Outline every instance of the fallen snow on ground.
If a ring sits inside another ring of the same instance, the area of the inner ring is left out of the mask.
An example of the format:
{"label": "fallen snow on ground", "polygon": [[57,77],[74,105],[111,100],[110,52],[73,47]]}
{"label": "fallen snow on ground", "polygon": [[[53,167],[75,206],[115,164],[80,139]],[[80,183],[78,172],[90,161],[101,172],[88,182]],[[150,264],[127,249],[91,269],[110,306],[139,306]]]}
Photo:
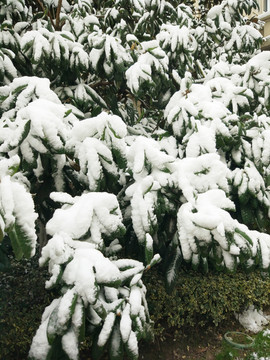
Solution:
{"label": "fallen snow on ground", "polygon": [[238,319],[240,323],[245,329],[254,333],[257,333],[262,330],[264,326],[268,324],[270,320],[270,315],[267,315],[263,313],[263,312],[259,310],[259,311],[252,305],[246,310],[240,314],[235,314],[236,318]]}

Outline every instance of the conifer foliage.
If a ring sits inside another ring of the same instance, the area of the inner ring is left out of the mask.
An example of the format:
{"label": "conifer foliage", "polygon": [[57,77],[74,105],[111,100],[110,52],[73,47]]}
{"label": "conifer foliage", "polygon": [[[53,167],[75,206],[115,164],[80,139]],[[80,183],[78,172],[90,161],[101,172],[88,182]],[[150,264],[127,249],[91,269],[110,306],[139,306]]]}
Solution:
{"label": "conifer foliage", "polygon": [[[270,52],[260,52],[262,41],[258,23],[253,23],[248,16],[258,6],[255,0],[194,1],[152,0],[37,0],[0,0],[0,240],[10,240],[16,259],[34,256],[38,243],[41,248],[40,266],[47,266],[50,277],[45,288],[56,288],[60,294],[43,312],[41,324],[33,340],[29,357],[34,360],[66,358],[74,360],[79,358],[79,345],[86,333],[92,337],[92,359],[100,359],[106,349],[111,360],[123,359],[124,353],[131,359],[138,359],[138,341],[151,335],[151,323],[142,275],[160,260],[169,291],[173,286],[181,264],[207,272],[213,268],[220,271],[251,270],[258,266],[265,274],[270,271],[270,93]],[[5,258],[0,244],[0,260]]]}

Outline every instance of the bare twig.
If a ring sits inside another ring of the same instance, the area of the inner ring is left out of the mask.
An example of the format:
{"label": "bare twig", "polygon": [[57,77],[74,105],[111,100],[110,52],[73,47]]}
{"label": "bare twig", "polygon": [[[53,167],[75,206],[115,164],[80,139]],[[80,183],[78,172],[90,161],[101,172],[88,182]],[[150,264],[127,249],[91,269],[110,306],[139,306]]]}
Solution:
{"label": "bare twig", "polygon": [[94,89],[101,86],[103,87],[108,85],[112,85],[113,83],[114,82],[106,81],[100,80],[102,81],[96,81],[98,82],[89,84],[90,87]]}
{"label": "bare twig", "polygon": [[36,0],[39,5],[44,13],[45,14],[49,17],[53,26],[55,27],[52,16],[49,10],[47,11],[47,15],[46,13],[46,9],[43,4],[41,0]]}
{"label": "bare twig", "polygon": [[62,0],[59,0],[58,3],[56,14],[56,20],[54,28],[55,26],[55,30],[60,30],[61,26],[60,25],[60,13],[62,5]]}
{"label": "bare twig", "polygon": [[60,15],[62,4],[62,0],[59,0],[56,12],[56,16],[55,23],[52,16],[50,10],[45,8],[41,0],[36,0],[36,1],[39,5],[44,13],[45,14],[49,17],[53,27],[54,27],[55,30],[60,30],[61,28],[60,19]]}

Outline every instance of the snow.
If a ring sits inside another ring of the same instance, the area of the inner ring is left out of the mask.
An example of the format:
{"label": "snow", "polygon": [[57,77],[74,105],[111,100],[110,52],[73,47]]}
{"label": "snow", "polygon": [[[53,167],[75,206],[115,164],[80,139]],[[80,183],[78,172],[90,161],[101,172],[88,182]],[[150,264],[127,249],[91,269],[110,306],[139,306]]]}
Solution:
{"label": "snow", "polygon": [[243,313],[235,314],[236,318],[238,319],[240,323],[245,329],[254,333],[257,333],[262,330],[264,326],[268,324],[270,320],[270,316],[265,315],[261,310],[257,310],[252,304],[247,310],[243,311]]}
{"label": "snow", "polygon": [[205,153],[215,153],[216,151],[215,130],[206,126],[201,126],[200,122],[196,122],[195,127],[197,124],[197,131],[192,134],[189,139],[186,148],[186,156],[189,157],[195,157]]}
{"label": "snow", "polygon": [[69,285],[74,285],[76,290],[83,300],[85,305],[88,304],[92,304],[96,302],[97,294],[97,288],[95,284],[95,276],[93,271],[92,264],[86,257],[82,257],[74,256],[73,260],[67,265],[63,274],[62,279]]}
{"label": "snow", "polygon": [[43,313],[40,327],[38,329],[32,341],[31,348],[30,347],[29,357],[32,357],[38,360],[43,360],[46,358],[49,351],[51,347],[48,342],[47,335],[46,331],[47,329],[49,318],[52,312],[56,307],[59,303],[60,299],[54,299],[50,305],[46,307]]}
{"label": "snow", "polygon": [[132,328],[132,321],[130,315],[130,304],[126,304],[126,305],[122,313],[121,319],[120,322],[120,331],[122,339],[124,343],[127,343],[129,338],[131,334]]}
{"label": "snow", "polygon": [[62,346],[63,349],[68,356],[70,360],[76,360],[79,358],[78,339],[76,334],[72,328],[71,328],[63,335],[61,340]]}
{"label": "snow", "polygon": [[101,324],[102,320],[102,319],[93,308],[94,307],[90,307],[89,312],[89,318],[90,324],[95,325],[93,326],[97,326]]}
{"label": "snow", "polygon": [[[72,205],[66,204],[60,209],[56,210],[53,216],[46,225],[47,232],[51,235],[61,232],[68,234],[74,239],[78,239],[87,234],[90,229],[91,233],[91,242],[98,244],[102,244],[102,239],[101,234],[109,235],[123,228],[122,217],[117,199],[115,195],[103,192],[105,193],[86,193],[73,199],[74,203]],[[53,198],[58,201],[57,194],[53,194]],[[62,194],[60,194],[60,202],[63,199]]]}
{"label": "snow", "polygon": [[[88,230],[92,220],[93,212],[93,205],[91,201],[87,201],[86,195],[83,198],[75,202],[73,206],[67,207],[67,206],[63,209],[57,209],[54,214],[53,218],[48,221],[47,226],[47,232],[52,235],[56,233],[61,231],[65,232],[75,239],[78,239],[85,234]],[[83,207],[79,206],[83,204]]]}
{"label": "snow", "polygon": [[258,242],[260,247],[262,263],[262,268],[264,269],[268,269],[270,265],[270,238],[269,234],[263,234],[263,233],[258,236]]}
{"label": "snow", "polygon": [[224,191],[217,189],[212,189],[198,195],[194,204],[188,202],[182,205],[179,210],[177,219],[178,223],[178,229],[179,239],[184,259],[189,261],[192,257],[192,254],[198,254],[198,246],[207,246],[212,242],[214,238],[221,248],[225,263],[228,268],[232,269],[234,265],[234,256],[239,253],[238,247],[242,248],[246,246],[241,237],[241,242],[230,248],[227,237],[227,233],[234,233],[236,228],[241,225],[235,220],[234,220],[226,210],[229,209],[234,210],[234,203],[225,195]]}
{"label": "snow", "polygon": [[121,40],[108,34],[103,34],[100,32],[92,32],[88,37],[88,42],[91,49],[89,56],[90,61],[93,68],[96,69],[99,62],[103,55],[106,55],[103,64],[103,68],[106,74],[110,76],[112,73],[115,65],[119,65],[123,63],[132,63],[132,59],[129,53],[125,51],[124,47],[121,44]]}
{"label": "snow", "polygon": [[42,360],[46,358],[49,351],[51,347],[48,342],[46,332],[47,327],[49,319],[49,318],[43,322],[38,329],[32,341],[32,344],[29,352],[29,356],[30,358],[34,358],[38,360]]}
{"label": "snow", "polygon": [[1,180],[0,186],[1,202],[1,207],[3,210],[5,221],[6,228],[7,228],[13,225],[15,221],[15,217],[13,214],[14,206],[15,206],[14,202],[14,198],[12,188],[12,184],[9,176],[7,176],[2,179]]}
{"label": "snow", "polygon": [[104,135],[106,140],[106,144],[111,143],[116,143],[127,135],[127,126],[119,116],[109,114],[105,112],[101,112],[98,116],[83,120],[75,124],[71,132],[70,141],[69,139],[70,146],[78,142],[82,142],[88,137],[96,137],[100,140]]}
{"label": "snow", "polygon": [[253,67],[254,69],[267,68],[269,69],[270,56],[269,51],[265,51],[256,55],[249,60],[247,64],[247,67]]}
{"label": "snow", "polygon": [[184,159],[180,160],[176,163],[176,171],[174,175],[176,177],[175,181],[183,192],[184,195],[188,201],[192,201],[198,192],[201,193],[205,192],[208,190],[218,188],[222,189],[227,192],[229,189],[228,183],[228,179],[230,179],[230,172],[225,164],[220,161],[220,156],[214,153],[210,153],[208,154],[204,154],[197,157],[188,157]]}
{"label": "snow", "polygon": [[127,42],[132,42],[130,41],[135,42],[139,43],[138,39],[137,38],[134,34],[127,34],[126,38]]}
{"label": "snow", "polygon": [[129,299],[130,306],[131,308],[130,312],[131,316],[136,316],[138,315],[140,311],[142,298],[141,293],[141,289],[137,286],[132,286],[131,289]]}
{"label": "snow", "polygon": [[99,187],[99,183],[103,177],[102,172],[103,172],[102,167],[103,167],[110,173],[117,177],[118,171],[111,152],[109,148],[97,139],[93,138],[87,138],[76,148],[75,155],[79,159],[80,169],[80,175],[82,179],[87,179],[89,183],[89,189],[93,191],[97,191]]}
{"label": "snow", "polygon": [[167,24],[162,24],[160,33],[157,35],[157,39],[160,44],[161,48],[165,49],[166,47],[170,47],[170,55],[174,57],[173,54],[178,48],[187,50],[191,52],[195,51],[197,46],[196,41],[191,32],[189,28],[184,25],[182,26]]}
{"label": "snow", "polygon": [[22,108],[28,104],[31,100],[35,100],[36,98],[45,99],[55,103],[60,104],[60,101],[57,96],[50,88],[50,82],[47,78],[29,77],[23,77],[17,78],[6,88],[9,90],[9,94],[8,98],[4,100],[1,106],[3,109],[7,109],[10,103],[14,98],[14,94],[16,93],[16,89],[26,86],[22,91],[20,91],[15,101],[15,109],[18,110]]}
{"label": "snow", "polygon": [[75,68],[79,66],[83,67],[87,69],[89,66],[89,64],[90,60],[88,55],[84,50],[83,48],[78,45],[72,48],[72,52],[69,60],[72,67],[73,66]]}
{"label": "snow", "polygon": [[160,170],[170,166],[170,163],[174,162],[175,158],[173,156],[166,154],[166,152],[162,151],[160,144],[156,141],[154,139],[146,138],[142,136],[138,136],[129,149],[127,155],[128,165],[132,170],[134,174],[134,178],[138,179],[146,176],[146,172],[144,164],[146,160],[150,163],[152,168],[156,168]]}
{"label": "snow", "polygon": [[33,200],[31,195],[25,187],[20,183],[11,180],[11,176],[5,176],[1,179],[0,186],[0,204],[1,214],[3,219],[5,223],[5,230],[10,231],[15,224],[20,230],[26,238],[24,240],[20,239],[20,241],[25,241],[25,246],[31,248],[30,253],[32,257],[35,253],[36,240],[37,238],[35,230],[35,222],[38,216],[36,212],[35,212]]}
{"label": "snow", "polygon": [[104,291],[105,297],[107,301],[112,302],[116,301],[118,298],[118,290],[112,287],[110,287],[104,286]]}
{"label": "snow", "polygon": [[164,51],[158,46],[157,40],[152,40],[150,41],[143,42],[139,44],[142,48],[143,52],[139,57],[136,63],[130,66],[126,72],[127,85],[130,89],[132,93],[137,93],[142,83],[145,82],[153,83],[152,76],[152,71],[159,72],[167,77],[166,71],[168,70],[168,65],[169,61],[168,57]]}
{"label": "snow", "polygon": [[135,358],[137,358],[139,353],[138,348],[138,342],[137,337],[134,331],[131,330],[130,335],[127,342],[127,346],[129,350]]}
{"label": "snow", "polygon": [[11,75],[12,79],[13,78],[17,77],[17,71],[12,62],[10,58],[5,54],[3,54],[3,58],[1,55],[0,60],[0,70],[5,70],[2,72],[5,72]]}
{"label": "snow", "polygon": [[119,324],[116,324],[112,333],[111,342],[111,355],[116,357],[120,355],[121,353],[121,346],[122,344],[120,330]]}
{"label": "snow", "polygon": [[117,265],[118,268],[122,270],[123,269],[131,267],[141,267],[142,265],[143,264],[139,261],[134,259],[118,259],[114,261],[114,264]]}
{"label": "snow", "polygon": [[64,233],[60,233],[56,234],[51,238],[46,246],[42,248],[42,251],[41,256],[39,260],[40,265],[43,266],[49,259],[52,263],[57,264],[63,264],[68,261],[69,258],[73,256],[74,250],[70,245],[72,244],[72,240],[70,236],[69,236]]}
{"label": "snow", "polygon": [[133,65],[126,71],[127,85],[133,93],[139,92],[138,91],[141,84],[141,83],[145,81],[151,83],[153,82],[152,77],[152,72],[150,64],[147,64],[144,60],[144,58],[140,58],[140,62],[138,62]]}
{"label": "snow", "polygon": [[144,267],[142,263],[137,267],[136,267],[122,271],[120,275],[121,282],[123,283],[128,279],[132,278],[138,274],[143,272],[144,268]]}
{"label": "snow", "polygon": [[50,198],[54,201],[56,202],[70,204],[70,205],[74,204],[75,200],[74,199],[70,194],[63,192],[57,191],[59,192],[53,192],[50,194]]}
{"label": "snow", "polygon": [[223,3],[222,5],[218,5],[214,6],[208,11],[207,16],[208,18],[213,19],[217,17],[218,16],[220,16],[223,10]]}
{"label": "snow", "polygon": [[270,15],[270,11],[266,11],[262,12],[262,13],[258,15],[258,19],[261,20],[263,20],[269,17]]}
{"label": "snow", "polygon": [[74,297],[75,293],[74,289],[68,289],[61,299],[59,305],[57,316],[59,325],[64,327],[66,325],[70,318],[70,311],[71,307]]}
{"label": "snow", "polygon": [[142,273],[138,273],[140,274],[136,274],[132,279],[130,283],[130,287],[131,287],[137,284],[138,282],[139,284],[142,277]]}
{"label": "snow", "polygon": [[84,310],[82,302],[80,298],[78,298],[77,301],[74,312],[72,316],[72,323],[75,327],[76,329],[80,329],[83,323]]}
{"label": "snow", "polygon": [[146,248],[149,252],[150,251],[153,249],[153,239],[150,234],[146,234]]}
{"label": "snow", "polygon": [[116,265],[112,263],[109,259],[104,257],[102,253],[94,249],[82,249],[84,248],[75,250],[73,259],[67,264],[63,274],[63,279],[67,284],[72,285],[74,284],[77,292],[81,295],[85,302],[87,301],[92,304],[94,303],[97,295],[96,280],[98,284],[112,284],[120,280],[120,272]]}
{"label": "snow", "polygon": [[75,124],[71,133],[70,139],[67,143],[67,147],[70,151],[74,151],[79,161],[80,169],[80,178],[85,182],[89,183],[90,190],[97,190],[100,182],[103,177],[103,168],[115,177],[118,177],[119,173],[113,159],[112,150],[117,150],[123,158],[125,157],[126,145],[124,138],[127,132],[126,126],[120,117],[103,112],[96,117],[83,120]]}
{"label": "snow", "polygon": [[[25,107],[19,110],[15,120],[10,128],[3,132],[4,137],[2,138],[1,151],[8,151],[12,148],[20,148],[20,149],[25,160],[33,165],[35,157],[35,150],[39,153],[46,153],[49,151],[52,153],[63,153],[64,149],[64,142],[68,135],[70,128],[70,121],[76,120],[72,114],[65,118],[66,108],[61,104],[56,103],[46,99],[37,99],[28,104],[23,104]],[[23,105],[18,103],[19,99],[18,95],[17,102],[19,107]],[[4,129],[6,125],[4,121],[2,125]],[[26,130],[28,126],[30,130]]]}
{"label": "snow", "polygon": [[267,206],[269,206],[269,195],[267,195],[264,181],[261,175],[257,169],[251,161],[246,160],[243,170],[238,168],[233,171],[234,185],[238,187],[238,192],[239,196],[245,195],[248,193],[254,194],[257,198],[257,199],[263,203]]}
{"label": "snow", "polygon": [[103,347],[105,345],[109,338],[113,328],[114,323],[116,318],[116,314],[112,312],[111,312],[107,315],[102,328],[100,332],[98,337],[97,344],[99,347]]}
{"label": "snow", "polygon": [[133,224],[134,230],[138,238],[139,242],[144,242],[146,233],[151,233],[151,227],[157,223],[156,215],[154,213],[154,206],[157,200],[157,191],[160,187],[158,183],[150,176],[148,176],[143,179],[136,182],[128,188],[127,187],[126,194],[127,196],[131,197],[131,216]]}

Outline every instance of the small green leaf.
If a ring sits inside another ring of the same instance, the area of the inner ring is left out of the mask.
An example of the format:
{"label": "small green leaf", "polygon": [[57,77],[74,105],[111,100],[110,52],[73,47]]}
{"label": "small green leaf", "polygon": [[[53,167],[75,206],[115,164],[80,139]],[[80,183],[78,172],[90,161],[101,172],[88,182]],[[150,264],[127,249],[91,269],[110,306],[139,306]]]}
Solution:
{"label": "small green leaf", "polygon": [[72,109],[70,109],[66,111],[64,115],[64,119],[66,117],[71,113],[72,113]]}
{"label": "small green leaf", "polygon": [[147,191],[144,191],[143,195],[145,195],[149,192],[150,192],[153,186],[153,182],[146,190]]}
{"label": "small green leaf", "polygon": [[70,319],[74,313],[75,309],[77,303],[78,295],[76,292],[73,297],[72,302],[70,308]]}
{"label": "small green leaf", "polygon": [[12,248],[14,252],[15,256],[17,260],[21,260],[23,256],[23,249],[22,251],[20,240],[17,233],[16,234],[15,225],[8,231],[7,232],[9,237],[11,241]]}
{"label": "small green leaf", "polygon": [[[70,360],[69,358],[64,351],[62,347],[61,337],[59,336],[55,337],[55,338],[47,355],[46,360]],[[35,360],[37,359],[32,359]]]}
{"label": "small green leaf", "polygon": [[47,336],[48,342],[51,346],[53,344],[57,336],[57,335],[61,335],[59,333],[60,327],[59,329],[58,318],[58,313],[59,305],[55,307],[50,316],[48,323],[46,333],[47,331]]}
{"label": "small green leaf", "polygon": [[98,154],[101,158],[103,160],[110,164],[112,164],[112,161],[110,159],[103,155],[99,153]]}
{"label": "small green leaf", "polygon": [[28,120],[24,126],[24,128],[19,139],[17,144],[13,146],[9,146],[9,150],[12,150],[20,146],[26,138],[28,135],[30,131],[31,125],[31,120]]}
{"label": "small green leaf", "polygon": [[56,288],[59,284],[62,278],[64,270],[64,266],[62,265],[60,265],[60,270],[56,280],[56,281],[49,287],[46,288],[50,290]]}
{"label": "small green leaf", "polygon": [[15,255],[16,259],[19,260],[24,256],[29,259],[32,255],[33,247],[32,241],[26,233],[21,225],[19,225],[17,220],[11,228],[7,230],[7,233],[10,238],[11,242]]}
{"label": "small green leaf", "polygon": [[26,84],[24,85],[18,86],[14,91],[13,89],[12,95],[16,94],[24,90],[28,85]]}
{"label": "small green leaf", "polygon": [[236,227],[235,232],[239,234],[246,240],[247,240],[248,243],[252,246],[253,246],[253,242],[251,238],[244,232],[242,231],[238,228],[237,229]]}

